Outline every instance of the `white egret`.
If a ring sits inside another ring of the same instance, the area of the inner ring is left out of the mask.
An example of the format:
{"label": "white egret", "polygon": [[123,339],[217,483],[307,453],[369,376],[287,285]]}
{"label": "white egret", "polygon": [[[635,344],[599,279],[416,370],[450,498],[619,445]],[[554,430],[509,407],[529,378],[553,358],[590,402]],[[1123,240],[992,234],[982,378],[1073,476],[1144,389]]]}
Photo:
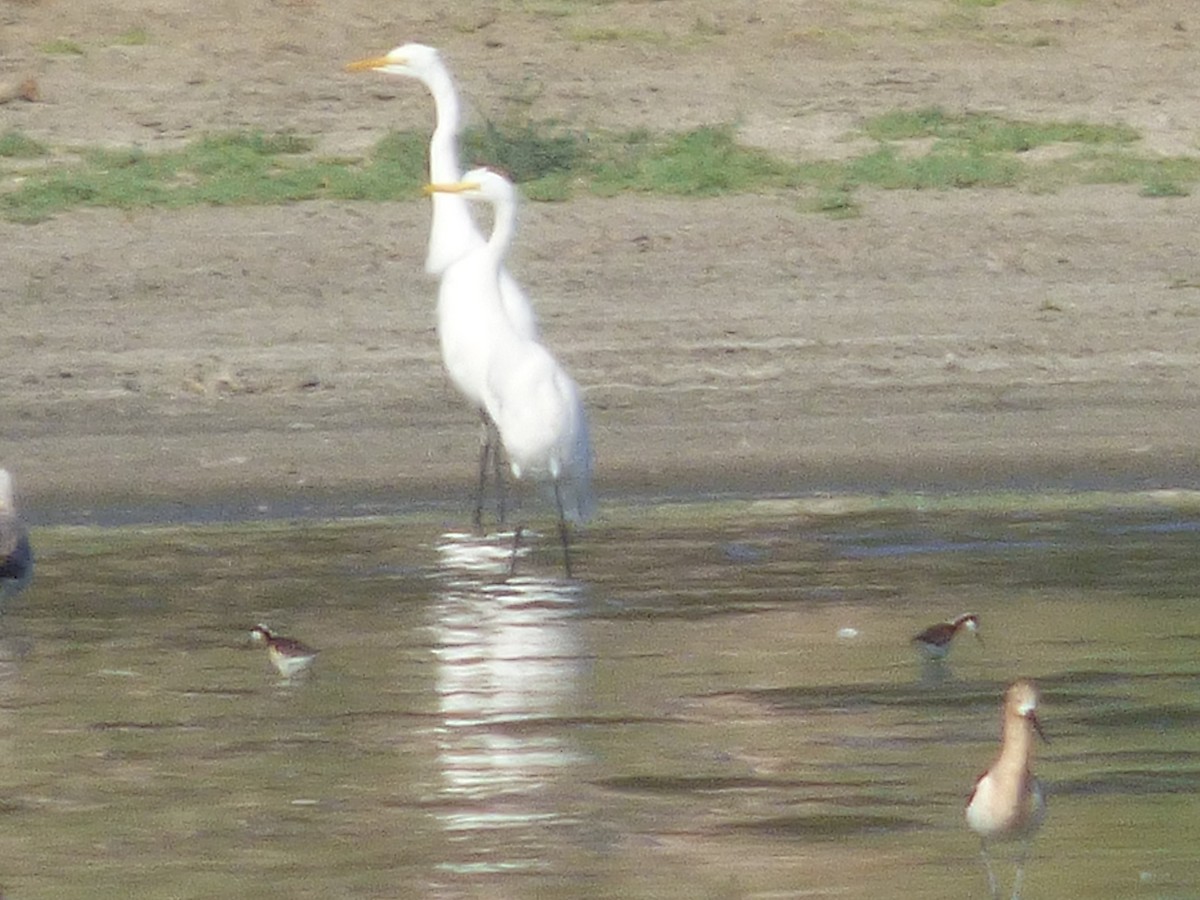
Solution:
{"label": "white egret", "polygon": [[12,477],[6,469],[0,468],[0,602],[21,592],[31,580],[33,572],[33,557],[27,529],[17,514],[15,506]]}
{"label": "white egret", "polygon": [[[429,176],[432,183],[453,183],[460,180],[459,143],[461,125],[459,96],[452,79],[436,48],[412,42],[395,48],[384,56],[359,60],[346,66],[349,71],[372,71],[413,78],[425,85],[434,99],[436,124],[429,144]],[[475,527],[482,529],[482,505],[490,459],[494,462],[499,500],[499,519],[504,520],[502,469],[493,423],[488,419],[482,403],[482,385],[471,380],[476,368],[457,369],[454,361],[473,354],[490,336],[469,320],[448,320],[439,314],[439,331],[445,367],[458,390],[480,411],[483,425],[478,490],[474,518]],[[451,264],[485,243],[464,197],[448,193],[434,193],[432,200],[432,217],[425,268],[429,274],[442,275]],[[528,298],[503,265],[499,275],[501,303],[513,331],[524,337],[535,340],[539,334],[536,317]],[[449,356],[445,351],[447,347],[453,348]]]}
{"label": "white egret", "polygon": [[587,421],[578,386],[543,344],[519,333],[508,323],[501,304],[499,272],[516,231],[516,189],[507,178],[485,167],[467,172],[459,182],[429,185],[430,192],[456,194],[469,200],[491,203],[494,210],[493,232],[485,244],[449,267],[443,275],[439,297],[439,314],[470,319],[491,335],[488,353],[458,362],[475,368],[474,376],[484,383],[484,406],[499,430],[515,478],[529,477],[545,487],[555,503],[567,575],[571,570],[567,522],[585,522],[593,512],[594,501],[591,488],[592,456]]}

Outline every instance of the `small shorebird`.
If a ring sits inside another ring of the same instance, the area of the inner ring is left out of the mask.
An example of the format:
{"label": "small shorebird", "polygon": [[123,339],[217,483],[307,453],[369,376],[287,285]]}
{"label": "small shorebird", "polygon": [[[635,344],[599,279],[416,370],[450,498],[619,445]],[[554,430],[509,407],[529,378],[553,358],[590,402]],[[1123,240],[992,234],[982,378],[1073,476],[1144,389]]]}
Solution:
{"label": "small shorebird", "polygon": [[966,807],[966,819],[969,827],[981,837],[981,851],[993,900],[999,899],[998,885],[990,862],[989,847],[992,841],[1020,839],[1024,842],[1017,859],[1012,898],[1019,900],[1023,873],[1033,837],[1045,818],[1045,803],[1041,786],[1032,773],[1034,733],[1048,743],[1037,718],[1038,692],[1032,681],[1022,679],[1013,683],[1007,690],[1004,703],[1001,748],[998,756],[986,772],[978,779]]}
{"label": "small shorebird", "polygon": [[264,624],[258,624],[250,631],[253,640],[265,643],[270,661],[285,680],[306,671],[313,663],[319,651],[312,648],[297,640],[275,635]]}
{"label": "small shorebird", "polygon": [[926,659],[933,660],[944,659],[948,654],[952,640],[959,631],[964,629],[974,634],[981,644],[983,639],[979,633],[979,617],[974,614],[964,614],[953,620],[930,626],[913,637],[912,642]]}
{"label": "small shorebird", "polygon": [[16,513],[11,475],[6,469],[0,468],[0,602],[23,591],[33,576],[33,557],[27,529]]}

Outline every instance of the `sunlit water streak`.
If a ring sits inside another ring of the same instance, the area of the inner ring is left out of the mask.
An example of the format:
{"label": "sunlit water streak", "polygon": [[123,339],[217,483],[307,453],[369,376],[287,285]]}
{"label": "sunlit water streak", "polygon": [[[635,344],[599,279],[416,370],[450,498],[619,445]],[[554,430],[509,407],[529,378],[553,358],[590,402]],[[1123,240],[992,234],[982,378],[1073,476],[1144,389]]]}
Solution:
{"label": "sunlit water streak", "polygon": [[[573,709],[581,661],[577,584],[534,575],[509,576],[512,538],[501,541],[450,532],[437,545],[439,560],[432,611],[437,695],[443,719],[438,755],[449,807],[438,813],[447,831],[461,837],[475,831],[554,825],[565,814],[545,800],[548,784],[581,757],[568,739],[544,726],[531,730],[528,723],[551,721]],[[469,866],[470,872],[507,871],[543,865],[532,851],[529,860],[515,860],[505,854],[488,860],[474,859]],[[448,862],[445,867],[456,871],[464,866]]]}

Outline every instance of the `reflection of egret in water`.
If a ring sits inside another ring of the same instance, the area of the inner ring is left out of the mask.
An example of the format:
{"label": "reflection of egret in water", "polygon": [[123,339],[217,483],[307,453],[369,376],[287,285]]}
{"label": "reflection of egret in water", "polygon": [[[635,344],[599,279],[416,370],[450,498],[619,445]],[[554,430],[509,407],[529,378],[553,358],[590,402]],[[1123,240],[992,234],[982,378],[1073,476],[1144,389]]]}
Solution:
{"label": "reflection of egret in water", "polygon": [[[547,865],[544,852],[552,842],[539,836],[539,828],[555,828],[564,818],[555,784],[582,757],[564,738],[564,728],[555,725],[556,717],[573,715],[581,659],[575,609],[579,588],[575,583],[536,577],[506,578],[512,549],[507,542],[449,533],[438,547],[441,563],[434,632],[439,706],[443,720],[438,742],[445,808],[441,815],[447,833],[471,839],[469,857],[446,862],[447,869],[476,872],[538,869]],[[487,841],[473,840],[486,831]]]}

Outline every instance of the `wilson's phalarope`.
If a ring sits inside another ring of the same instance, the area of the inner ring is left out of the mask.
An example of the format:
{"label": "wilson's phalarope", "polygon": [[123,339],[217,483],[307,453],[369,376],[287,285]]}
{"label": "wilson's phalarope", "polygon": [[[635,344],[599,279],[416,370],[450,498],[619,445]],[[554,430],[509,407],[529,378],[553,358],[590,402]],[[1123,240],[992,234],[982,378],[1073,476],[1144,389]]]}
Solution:
{"label": "wilson's phalarope", "polygon": [[311,666],[319,652],[297,640],[275,635],[264,624],[258,624],[251,631],[252,639],[265,643],[270,661],[285,680],[303,672]]}
{"label": "wilson's phalarope", "polygon": [[1019,900],[1024,867],[1033,837],[1045,818],[1045,803],[1041,787],[1032,772],[1034,733],[1048,743],[1037,718],[1038,692],[1032,681],[1019,679],[1007,689],[1004,705],[1001,748],[997,758],[977,782],[966,807],[966,819],[969,827],[981,836],[981,850],[992,898],[999,898],[998,887],[989,857],[989,846],[992,841],[1018,839],[1024,842],[1018,857],[1012,895],[1013,900]]}
{"label": "wilson's phalarope", "polygon": [[913,637],[912,641],[922,655],[929,660],[939,660],[947,656],[953,639],[958,632],[964,629],[974,634],[982,644],[982,638],[978,630],[980,625],[978,616],[974,614],[964,614],[953,620],[930,626]]}

